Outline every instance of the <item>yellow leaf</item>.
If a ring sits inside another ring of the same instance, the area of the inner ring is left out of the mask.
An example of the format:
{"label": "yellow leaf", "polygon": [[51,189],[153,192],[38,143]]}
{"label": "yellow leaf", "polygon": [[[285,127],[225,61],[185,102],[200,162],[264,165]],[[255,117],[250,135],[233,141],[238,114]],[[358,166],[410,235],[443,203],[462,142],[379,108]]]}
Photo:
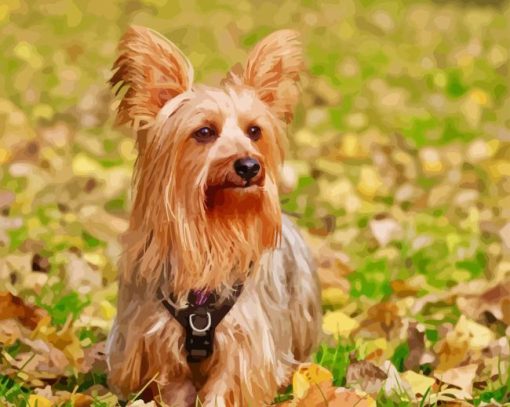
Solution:
{"label": "yellow leaf", "polygon": [[55,112],[51,106],[47,104],[37,104],[33,109],[32,113],[34,118],[37,119],[41,118],[50,120],[54,115]]}
{"label": "yellow leaf", "polygon": [[406,381],[410,385],[414,395],[419,395],[423,396],[427,391],[434,383],[435,381],[434,379],[417,373],[413,371],[409,370],[401,374],[402,379]]}
{"label": "yellow leaf", "polygon": [[48,399],[40,395],[31,394],[29,397],[28,404],[29,407],[52,407],[53,403]]}
{"label": "yellow leaf", "polygon": [[423,169],[425,173],[430,174],[439,174],[443,172],[445,168],[442,162],[437,150],[432,148],[423,148],[419,153],[421,164]]}
{"label": "yellow leaf", "polygon": [[487,93],[484,91],[480,89],[475,89],[470,92],[469,97],[478,104],[482,106],[483,106],[487,105],[489,101],[489,97]]}
{"label": "yellow leaf", "polygon": [[377,171],[373,167],[365,166],[361,170],[360,177],[357,188],[360,193],[367,198],[371,198],[375,196],[384,185],[382,180]]}
{"label": "yellow leaf", "polygon": [[469,347],[473,350],[480,350],[489,346],[489,345],[495,338],[494,333],[488,328],[471,320],[467,319],[463,314],[457,323],[455,327],[455,332],[460,336],[468,339]]}
{"label": "yellow leaf", "polygon": [[116,309],[112,306],[110,302],[103,300],[100,304],[100,308],[102,317],[107,320],[111,320],[115,317],[116,313]]}
{"label": "yellow leaf", "polygon": [[359,323],[355,320],[351,318],[341,311],[333,311],[325,313],[323,320],[323,328],[324,332],[337,336],[341,336],[345,337],[349,336],[351,332],[359,327]]}
{"label": "yellow leaf", "polygon": [[295,142],[299,145],[306,146],[304,147],[311,148],[319,148],[321,144],[320,140],[318,136],[307,129],[301,129],[295,133],[294,138]]}
{"label": "yellow leaf", "polygon": [[384,352],[386,351],[388,347],[388,343],[386,339],[384,338],[379,338],[371,340],[365,341],[364,342],[364,353],[366,356],[370,355],[375,352],[380,350],[380,351]]}
{"label": "yellow leaf", "polygon": [[106,257],[102,254],[98,253],[83,253],[83,258],[88,262],[102,269],[106,266],[107,261]]}
{"label": "yellow leaf", "polygon": [[307,393],[310,386],[325,383],[331,384],[333,379],[332,373],[326,369],[319,365],[310,363],[301,364],[293,376],[293,393],[296,398],[302,398]]}
{"label": "yellow leaf", "polygon": [[348,296],[345,291],[339,288],[335,287],[330,287],[322,290],[322,302],[324,305],[339,306],[344,304],[348,298]]}
{"label": "yellow leaf", "polygon": [[74,158],[72,164],[73,173],[77,176],[97,176],[97,174],[102,172],[103,170],[100,164],[86,155],[82,153],[78,153]]}
{"label": "yellow leaf", "polygon": [[6,163],[9,159],[10,159],[11,155],[10,151],[4,148],[0,148],[0,164]]}

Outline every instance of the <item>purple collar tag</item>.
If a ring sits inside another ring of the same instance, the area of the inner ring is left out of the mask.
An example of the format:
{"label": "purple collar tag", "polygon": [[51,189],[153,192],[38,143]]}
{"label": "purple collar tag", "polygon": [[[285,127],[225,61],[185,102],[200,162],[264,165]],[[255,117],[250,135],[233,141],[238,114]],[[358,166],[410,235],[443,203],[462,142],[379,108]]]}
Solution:
{"label": "purple collar tag", "polygon": [[205,290],[193,290],[193,293],[195,301],[195,305],[201,306],[205,304],[210,296],[210,292],[209,292]]}

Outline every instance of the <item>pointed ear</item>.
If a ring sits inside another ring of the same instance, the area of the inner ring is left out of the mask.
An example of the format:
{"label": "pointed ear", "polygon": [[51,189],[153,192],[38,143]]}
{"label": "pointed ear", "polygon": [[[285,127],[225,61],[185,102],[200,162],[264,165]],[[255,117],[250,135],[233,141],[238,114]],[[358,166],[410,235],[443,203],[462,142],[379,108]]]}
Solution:
{"label": "pointed ear", "polygon": [[255,90],[261,100],[268,104],[276,115],[282,120],[288,123],[292,120],[294,108],[300,95],[299,80],[300,73],[304,70],[304,63],[301,43],[299,39],[299,33],[292,30],[280,30],[269,35],[257,44],[250,54],[242,72],[239,66],[233,68],[226,79],[234,82],[239,81]]}
{"label": "pointed ear", "polygon": [[189,61],[175,45],[156,32],[144,27],[131,26],[120,41],[119,48],[119,56],[113,67],[115,72],[110,80],[111,87],[118,86],[116,95],[124,88],[128,88],[121,100],[117,110],[117,124],[127,123],[136,128],[151,123],[159,111],[167,101],[191,88],[193,80],[193,69]]}

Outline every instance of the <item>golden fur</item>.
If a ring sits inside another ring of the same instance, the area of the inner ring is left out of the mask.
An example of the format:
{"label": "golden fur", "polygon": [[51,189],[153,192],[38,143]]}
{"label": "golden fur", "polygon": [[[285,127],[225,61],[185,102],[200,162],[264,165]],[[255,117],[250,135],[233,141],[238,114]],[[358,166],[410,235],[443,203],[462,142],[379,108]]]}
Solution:
{"label": "golden fur", "polygon": [[[250,54],[244,67],[233,67],[219,89],[193,84],[193,68],[177,47],[153,31],[140,27],[131,27],[121,41],[111,83],[123,95],[117,108],[117,123],[128,123],[135,129],[139,154],[135,167],[134,202],[128,230],[123,238],[125,252],[120,263],[118,314],[108,342],[109,383],[122,397],[139,390],[154,377],[149,394],[169,405],[192,406],[197,394],[205,406],[232,406],[261,405],[272,400],[278,388],[286,384],[296,363],[307,358],[315,345],[320,328],[320,304],[316,279],[307,249],[297,231],[281,213],[278,196],[279,173],[285,150],[285,124],[290,121],[299,94],[298,82],[303,62],[297,34],[289,30],[278,31],[262,40]],[[226,296],[237,281],[246,285],[238,301],[217,328],[213,356],[192,369],[186,362],[183,329],[156,298],[157,289],[177,296],[177,304],[183,305],[191,289],[215,290]],[[233,163],[244,156],[258,159],[261,169],[254,178],[246,182],[234,171]],[[205,127],[215,130],[215,137],[197,140],[196,131]],[[260,138],[255,140],[246,135],[250,125],[261,129]]]}

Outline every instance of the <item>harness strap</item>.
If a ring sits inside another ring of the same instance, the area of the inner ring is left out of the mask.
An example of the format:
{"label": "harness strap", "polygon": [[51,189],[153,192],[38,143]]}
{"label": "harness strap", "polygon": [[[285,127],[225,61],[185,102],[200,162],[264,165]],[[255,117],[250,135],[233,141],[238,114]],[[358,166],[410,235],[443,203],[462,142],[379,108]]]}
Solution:
{"label": "harness strap", "polygon": [[191,291],[188,297],[188,303],[186,307],[178,309],[169,301],[164,296],[160,288],[158,291],[158,297],[169,312],[183,327],[186,333],[185,348],[188,353],[187,360],[190,364],[200,362],[209,357],[213,352],[214,334],[216,328],[233,306],[243,290],[243,284],[237,284],[234,288],[233,293],[226,299],[219,304],[219,295],[216,293],[209,293],[202,291]]}

